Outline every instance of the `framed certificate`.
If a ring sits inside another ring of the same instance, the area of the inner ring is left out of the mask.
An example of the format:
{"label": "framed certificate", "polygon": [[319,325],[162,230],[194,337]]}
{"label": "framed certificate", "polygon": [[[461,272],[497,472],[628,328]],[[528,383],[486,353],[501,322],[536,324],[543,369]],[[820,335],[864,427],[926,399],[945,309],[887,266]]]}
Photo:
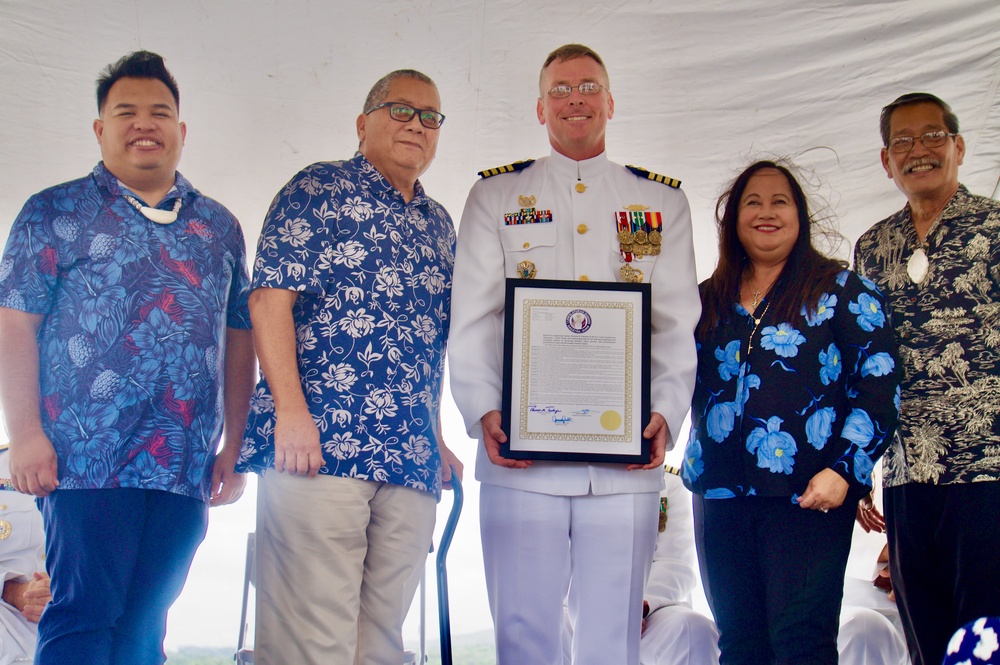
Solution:
{"label": "framed certificate", "polygon": [[509,440],[500,447],[504,457],[517,459],[634,463],[647,464],[651,459],[650,441],[641,436],[650,415],[650,336],[651,292],[649,284],[518,279],[506,279],[502,427]]}

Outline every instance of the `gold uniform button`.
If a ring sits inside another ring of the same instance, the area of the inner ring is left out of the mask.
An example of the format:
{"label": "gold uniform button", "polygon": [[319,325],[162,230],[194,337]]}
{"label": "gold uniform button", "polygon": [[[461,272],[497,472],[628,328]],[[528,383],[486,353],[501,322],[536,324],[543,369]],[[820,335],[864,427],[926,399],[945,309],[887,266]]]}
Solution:
{"label": "gold uniform button", "polygon": [[579,277],[579,281],[589,281],[589,277],[585,274]]}
{"label": "gold uniform button", "polygon": [[585,234],[588,230],[588,228],[586,224],[581,223],[577,227],[577,231],[580,235]]}
{"label": "gold uniform button", "polygon": [[524,244],[523,242],[523,248],[526,249],[530,247],[530,243],[529,242],[525,242]]}

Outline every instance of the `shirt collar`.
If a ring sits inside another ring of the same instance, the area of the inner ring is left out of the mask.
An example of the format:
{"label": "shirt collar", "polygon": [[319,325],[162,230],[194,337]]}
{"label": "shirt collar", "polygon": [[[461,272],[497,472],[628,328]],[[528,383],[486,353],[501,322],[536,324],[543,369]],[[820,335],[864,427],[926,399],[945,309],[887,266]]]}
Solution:
{"label": "shirt collar", "polygon": [[584,181],[598,177],[607,171],[612,163],[608,160],[606,150],[595,157],[581,161],[573,160],[553,149],[550,155],[550,162],[554,171],[561,176]]}
{"label": "shirt collar", "polygon": [[[358,150],[350,161],[355,165],[359,172],[373,175],[369,183],[373,191],[372,193],[377,196],[381,195],[397,197],[402,203],[403,197],[401,192],[389,183],[382,173]],[[418,178],[414,185],[414,195],[408,205],[426,205],[429,201]]]}
{"label": "shirt collar", "polygon": [[[116,197],[127,194],[139,200],[145,204],[145,202],[112,174],[101,161],[94,167],[93,176],[98,185]],[[175,182],[171,189],[160,203],[173,200],[179,197],[183,197],[196,192],[191,183],[178,172],[175,172]]]}

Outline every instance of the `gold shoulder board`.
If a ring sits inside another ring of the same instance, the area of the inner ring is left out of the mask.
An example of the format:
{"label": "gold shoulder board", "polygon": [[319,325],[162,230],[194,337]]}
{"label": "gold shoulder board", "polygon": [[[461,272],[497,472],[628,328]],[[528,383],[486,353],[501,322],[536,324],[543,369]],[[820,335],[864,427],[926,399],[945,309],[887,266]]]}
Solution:
{"label": "gold shoulder board", "polygon": [[527,160],[522,160],[506,165],[488,169],[478,172],[478,175],[483,178],[488,178],[499,174],[516,172],[522,170],[532,164],[536,160],[532,159]]}
{"label": "gold shoulder board", "polygon": [[654,173],[640,167],[632,165],[626,165],[626,168],[634,174],[641,178],[648,179],[675,188],[680,188],[681,181],[673,178]]}
{"label": "gold shoulder board", "polygon": [[665,473],[671,474],[679,476],[681,475],[681,470],[675,466],[665,465],[664,470],[665,468]]}

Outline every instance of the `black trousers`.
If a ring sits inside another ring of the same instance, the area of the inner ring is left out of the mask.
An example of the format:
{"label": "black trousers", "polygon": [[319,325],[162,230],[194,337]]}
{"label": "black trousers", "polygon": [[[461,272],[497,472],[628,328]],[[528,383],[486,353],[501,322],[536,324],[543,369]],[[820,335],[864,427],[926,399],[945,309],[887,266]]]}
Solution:
{"label": "black trousers", "polygon": [[941,663],[952,634],[966,623],[985,616],[1000,617],[1000,481],[940,485],[912,483],[885,489],[883,495],[890,553],[890,571],[913,665],[937,665]]}
{"label": "black trousers", "polygon": [[856,502],[847,503],[828,513],[801,508],[786,498],[743,497],[710,501],[694,495],[695,534],[703,585],[720,633],[721,665],[813,664],[834,665],[838,664],[837,639],[845,573],[850,547]]}

